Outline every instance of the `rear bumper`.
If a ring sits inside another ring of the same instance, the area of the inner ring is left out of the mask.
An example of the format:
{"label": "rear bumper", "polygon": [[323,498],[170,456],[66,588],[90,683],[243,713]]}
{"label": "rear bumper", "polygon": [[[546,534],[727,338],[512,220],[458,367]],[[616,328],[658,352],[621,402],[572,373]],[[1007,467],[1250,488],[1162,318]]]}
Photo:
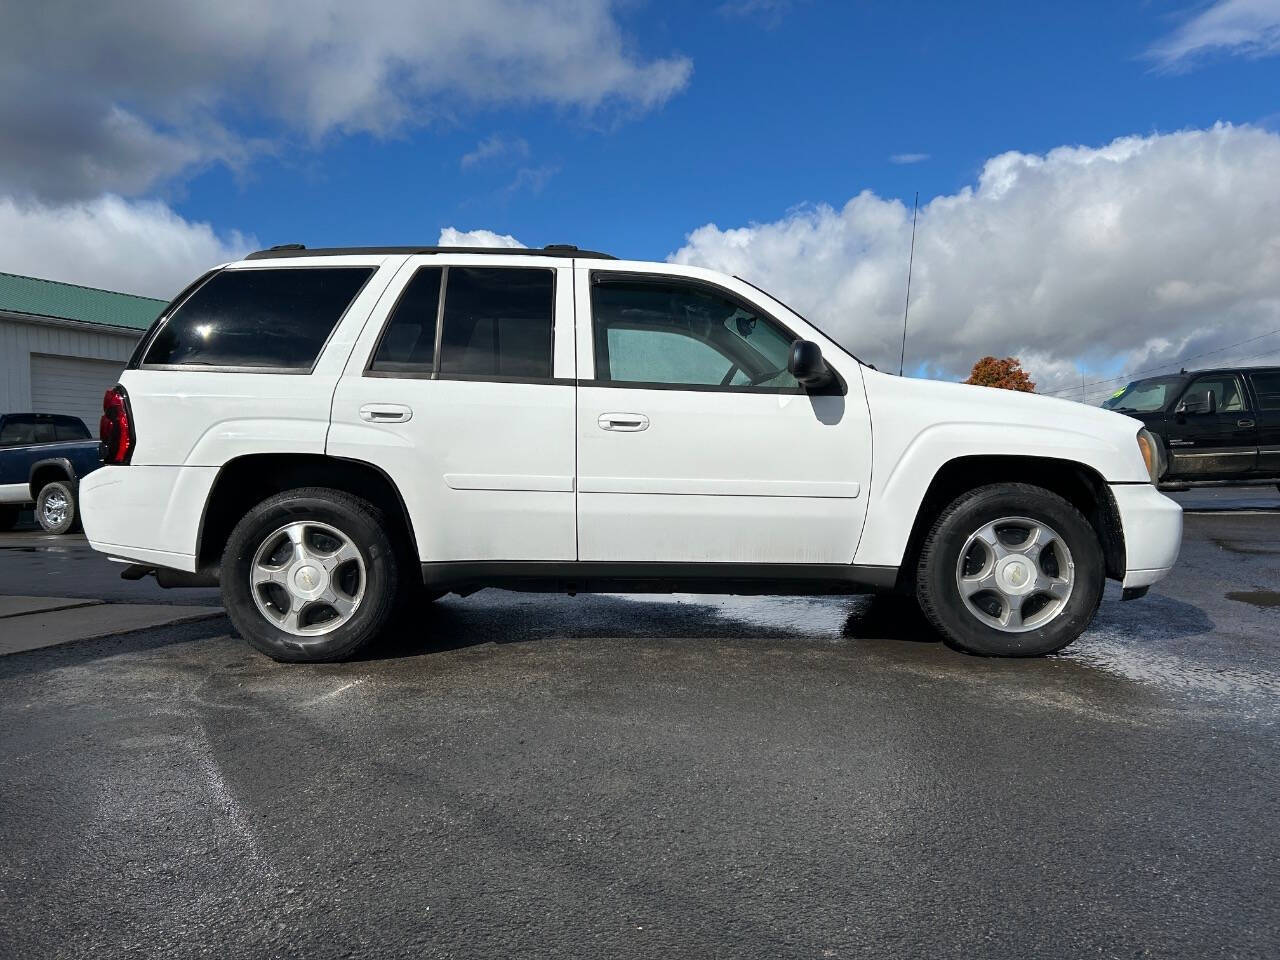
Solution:
{"label": "rear bumper", "polygon": [[198,540],[204,507],[218,471],[216,467],[158,466],[104,466],[87,476],[80,483],[79,497],[81,518],[87,539],[96,550],[127,560],[192,572],[196,571]]}
{"label": "rear bumper", "polygon": [[1125,589],[1149,586],[1166,576],[1176,561],[1181,546],[1183,517],[1181,506],[1162,494],[1151,484],[1116,484],[1111,487],[1121,522],[1125,545],[1126,569],[1123,585]]}

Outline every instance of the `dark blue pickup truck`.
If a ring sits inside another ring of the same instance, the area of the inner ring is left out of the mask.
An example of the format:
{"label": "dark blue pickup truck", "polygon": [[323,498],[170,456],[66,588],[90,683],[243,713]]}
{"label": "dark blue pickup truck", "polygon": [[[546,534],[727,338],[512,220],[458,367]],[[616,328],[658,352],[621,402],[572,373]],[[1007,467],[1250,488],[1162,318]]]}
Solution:
{"label": "dark blue pickup truck", "polygon": [[100,446],[79,418],[57,415],[24,413],[0,415],[0,530],[12,529],[22,508],[34,505],[36,519],[45,532],[59,534],[73,530],[79,523],[77,496],[79,480],[102,464]]}

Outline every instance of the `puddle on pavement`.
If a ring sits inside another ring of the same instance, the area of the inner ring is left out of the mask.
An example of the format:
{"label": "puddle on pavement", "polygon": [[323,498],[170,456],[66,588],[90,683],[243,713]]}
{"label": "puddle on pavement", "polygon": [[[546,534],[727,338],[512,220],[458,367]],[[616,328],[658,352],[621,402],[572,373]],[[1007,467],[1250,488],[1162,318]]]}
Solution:
{"label": "puddle on pavement", "polygon": [[1260,590],[1257,591],[1237,591],[1229,592],[1224,596],[1228,599],[1249,604],[1259,608],[1280,608],[1280,592]]}

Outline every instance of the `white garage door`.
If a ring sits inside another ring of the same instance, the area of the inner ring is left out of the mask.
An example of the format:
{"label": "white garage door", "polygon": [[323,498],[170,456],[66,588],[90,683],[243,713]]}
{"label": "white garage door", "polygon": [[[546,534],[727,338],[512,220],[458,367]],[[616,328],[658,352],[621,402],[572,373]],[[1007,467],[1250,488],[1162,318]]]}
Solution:
{"label": "white garage door", "polygon": [[34,412],[76,416],[82,419],[93,435],[97,436],[104,392],[117,383],[125,365],[119,362],[31,354],[31,376],[32,408]]}

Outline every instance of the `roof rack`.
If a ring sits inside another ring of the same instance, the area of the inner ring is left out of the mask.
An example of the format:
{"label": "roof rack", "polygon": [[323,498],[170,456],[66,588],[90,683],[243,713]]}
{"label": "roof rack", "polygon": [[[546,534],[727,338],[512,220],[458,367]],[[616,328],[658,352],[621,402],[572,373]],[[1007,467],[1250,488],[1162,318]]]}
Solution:
{"label": "roof rack", "polygon": [[539,248],[484,247],[464,246],[409,246],[306,248],[303,244],[291,243],[278,245],[248,254],[244,259],[248,260],[349,255],[392,255],[459,254],[520,255],[574,258],[615,260],[614,256],[596,251],[582,250],[571,244],[552,244]]}

